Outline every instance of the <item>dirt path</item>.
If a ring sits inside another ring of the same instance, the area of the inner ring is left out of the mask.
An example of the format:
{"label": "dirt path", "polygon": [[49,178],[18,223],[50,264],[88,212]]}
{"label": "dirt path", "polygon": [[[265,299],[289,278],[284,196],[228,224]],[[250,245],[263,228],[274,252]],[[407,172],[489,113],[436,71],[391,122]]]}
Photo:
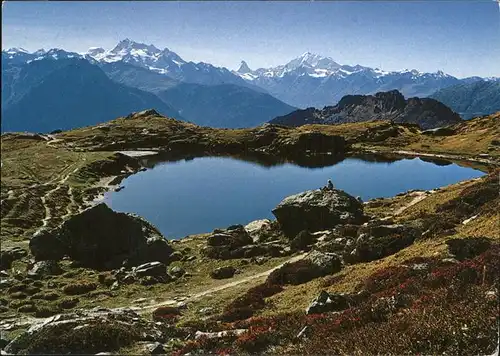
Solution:
{"label": "dirt path", "polygon": [[[186,304],[193,301],[201,298],[208,295],[219,292],[223,290],[227,289],[258,279],[269,276],[272,272],[280,268],[285,264],[295,262],[301,260],[306,257],[310,253],[308,252],[293,257],[279,265],[266,271],[253,275],[215,287],[206,290],[187,297],[186,299],[182,300],[181,304]],[[151,305],[147,305],[142,307],[135,307],[134,309],[141,313],[146,313],[151,311],[157,308],[163,306],[177,305],[180,302],[177,300],[168,300],[163,302],[162,302]]]}
{"label": "dirt path", "polygon": [[[56,191],[62,188],[63,186],[70,177],[70,176],[78,171],[80,167],[76,167],[76,168],[59,180],[56,187],[50,190],[44,195],[41,198],[41,200],[45,210],[45,216],[42,222],[42,226],[35,232],[37,233],[43,229],[48,226],[48,224],[52,218],[51,211],[47,203],[47,198]],[[68,214],[64,215],[71,215],[71,211],[68,205],[67,210]],[[71,193],[70,196],[71,201],[74,202],[74,199],[72,195],[72,191],[67,193]],[[51,184],[52,183],[47,183],[44,185]]]}
{"label": "dirt path", "polygon": [[393,216],[395,216],[399,215],[409,208],[423,200],[430,194],[428,191],[421,191],[413,193],[417,196],[412,200],[412,201],[396,210],[393,214]]}

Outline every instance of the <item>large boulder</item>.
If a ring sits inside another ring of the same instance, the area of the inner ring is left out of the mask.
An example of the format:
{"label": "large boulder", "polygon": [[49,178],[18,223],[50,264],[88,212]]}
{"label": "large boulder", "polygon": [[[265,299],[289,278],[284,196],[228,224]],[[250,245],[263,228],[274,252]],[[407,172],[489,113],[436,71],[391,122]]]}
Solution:
{"label": "large boulder", "polygon": [[335,189],[318,189],[308,191],[287,197],[272,211],[280,224],[284,233],[291,238],[295,237],[300,231],[306,230],[313,232],[330,229],[340,224],[360,224],[366,220],[363,211],[363,205],[354,197],[341,190]]}
{"label": "large boulder", "polygon": [[64,222],[61,226],[51,231],[45,231],[34,235],[30,241],[30,250],[37,260],[57,260],[66,255],[75,260],[80,262],[82,266],[90,267],[98,269],[111,269],[118,268],[125,263],[132,266],[152,261],[167,263],[173,250],[166,240],[156,228],[142,218],[135,215],[115,212],[103,203],[88,209]]}

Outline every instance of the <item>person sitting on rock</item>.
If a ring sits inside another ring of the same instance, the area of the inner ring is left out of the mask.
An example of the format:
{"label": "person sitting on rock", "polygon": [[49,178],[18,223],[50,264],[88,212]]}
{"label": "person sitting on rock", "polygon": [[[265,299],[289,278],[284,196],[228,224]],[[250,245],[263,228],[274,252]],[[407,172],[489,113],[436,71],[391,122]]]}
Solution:
{"label": "person sitting on rock", "polygon": [[328,186],[326,186],[328,190],[333,190],[334,188],[332,181],[329,179],[328,178],[327,185]]}

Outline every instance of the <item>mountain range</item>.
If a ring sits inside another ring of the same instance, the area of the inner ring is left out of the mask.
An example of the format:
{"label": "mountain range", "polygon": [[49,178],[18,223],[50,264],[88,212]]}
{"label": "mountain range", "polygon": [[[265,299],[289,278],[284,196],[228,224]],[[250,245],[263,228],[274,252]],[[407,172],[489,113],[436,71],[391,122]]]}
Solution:
{"label": "mountain range", "polygon": [[428,98],[412,98],[406,99],[398,90],[386,92],[380,92],[373,95],[347,95],[342,98],[337,105],[324,107],[323,109],[317,109],[311,108],[295,111],[287,115],[273,119],[270,123],[289,126],[299,126],[307,124],[332,124],[378,120],[393,121],[399,123],[415,123],[425,129],[430,129],[457,123],[461,121],[460,116],[443,104],[436,100]]}
{"label": "mountain range", "polygon": [[357,65],[341,65],[329,57],[324,57],[307,52],[299,57],[292,60],[286,64],[275,67],[251,70],[246,62],[242,61],[239,69],[234,72],[247,81],[261,87],[280,100],[301,108],[314,107],[321,107],[334,104],[346,95],[361,94],[372,94],[383,91],[398,90],[406,97],[426,97],[441,89],[461,83],[469,83],[483,79],[479,77],[460,79],[440,71],[433,73],[426,73],[415,70],[389,71]]}
{"label": "mountain range", "polygon": [[488,115],[500,111],[500,81],[496,80],[481,80],[470,83],[463,83],[439,90],[430,97],[440,101],[448,106],[458,113],[465,119],[470,119],[474,117]]}
{"label": "mountain range", "polygon": [[[236,71],[202,62],[197,63],[184,60],[179,55],[167,48],[163,49],[125,39],[109,50],[98,47],[91,48],[85,53],[70,52],[57,48],[32,52],[17,47],[2,51],[2,117],[6,118],[1,130],[12,129],[24,130],[34,127],[43,127],[47,129],[58,129],[62,122],[74,127],[96,123],[96,120],[108,120],[121,115],[124,107],[133,111],[140,111],[148,105],[165,115],[187,120],[202,125],[233,128],[259,125],[277,116],[283,116],[299,108],[333,106],[346,95],[365,95],[385,91],[397,90],[407,97],[425,97],[450,87],[471,86],[478,82],[499,83],[494,79],[475,77],[460,79],[439,71],[435,73],[422,73],[416,70],[409,70],[389,72],[359,65],[342,65],[330,58],[307,52],[283,65],[252,70],[244,60]],[[49,117],[59,110],[63,116],[70,111],[69,102],[84,107],[88,119],[81,121],[67,117],[54,120],[54,124],[30,125],[44,117]],[[63,78],[69,62],[74,63],[73,70],[81,71],[81,75],[67,77],[77,82],[63,84],[75,87],[61,95],[61,90],[43,82],[48,78],[55,83],[58,75]],[[89,80],[98,74],[100,79],[94,82],[104,86],[104,76],[109,80],[105,87],[119,85],[120,89],[101,91],[101,98],[109,103],[103,113],[99,104],[91,105],[97,88]],[[493,110],[496,105],[488,105],[482,98],[465,110],[457,106],[457,112],[477,112],[475,106]],[[454,97],[462,95],[461,90],[455,89],[443,96],[443,101],[451,103],[461,102]],[[40,106],[45,95],[40,89],[52,91],[51,104]],[[54,63],[40,65],[36,62]],[[120,106],[125,101],[131,105]],[[490,94],[486,93],[486,102]],[[88,69],[89,79],[85,74]]]}

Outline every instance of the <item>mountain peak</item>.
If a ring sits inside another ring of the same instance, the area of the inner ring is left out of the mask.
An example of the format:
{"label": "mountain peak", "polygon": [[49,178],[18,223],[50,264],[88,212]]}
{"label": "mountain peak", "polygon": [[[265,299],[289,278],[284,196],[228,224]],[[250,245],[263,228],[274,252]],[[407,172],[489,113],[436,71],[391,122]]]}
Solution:
{"label": "mountain peak", "polygon": [[7,49],[5,52],[9,54],[13,54],[22,53],[26,54],[30,53],[25,49],[20,47],[14,47]]}
{"label": "mountain peak", "polygon": [[249,67],[247,63],[243,60],[242,60],[240,64],[240,68],[236,71],[241,74],[251,73],[252,71]]}
{"label": "mountain peak", "polygon": [[286,68],[287,67],[291,69],[296,69],[300,67],[308,67],[318,69],[332,70],[340,67],[341,66],[332,59],[333,58],[327,57],[323,57],[323,56],[306,51],[300,56],[292,60],[286,64]]}
{"label": "mountain peak", "polygon": [[158,48],[153,45],[147,45],[143,43],[136,42],[127,38],[125,39],[120,41],[110,52],[115,54],[120,53],[126,52],[130,52],[133,50],[139,50],[145,51],[151,54],[155,54],[161,52]]}

